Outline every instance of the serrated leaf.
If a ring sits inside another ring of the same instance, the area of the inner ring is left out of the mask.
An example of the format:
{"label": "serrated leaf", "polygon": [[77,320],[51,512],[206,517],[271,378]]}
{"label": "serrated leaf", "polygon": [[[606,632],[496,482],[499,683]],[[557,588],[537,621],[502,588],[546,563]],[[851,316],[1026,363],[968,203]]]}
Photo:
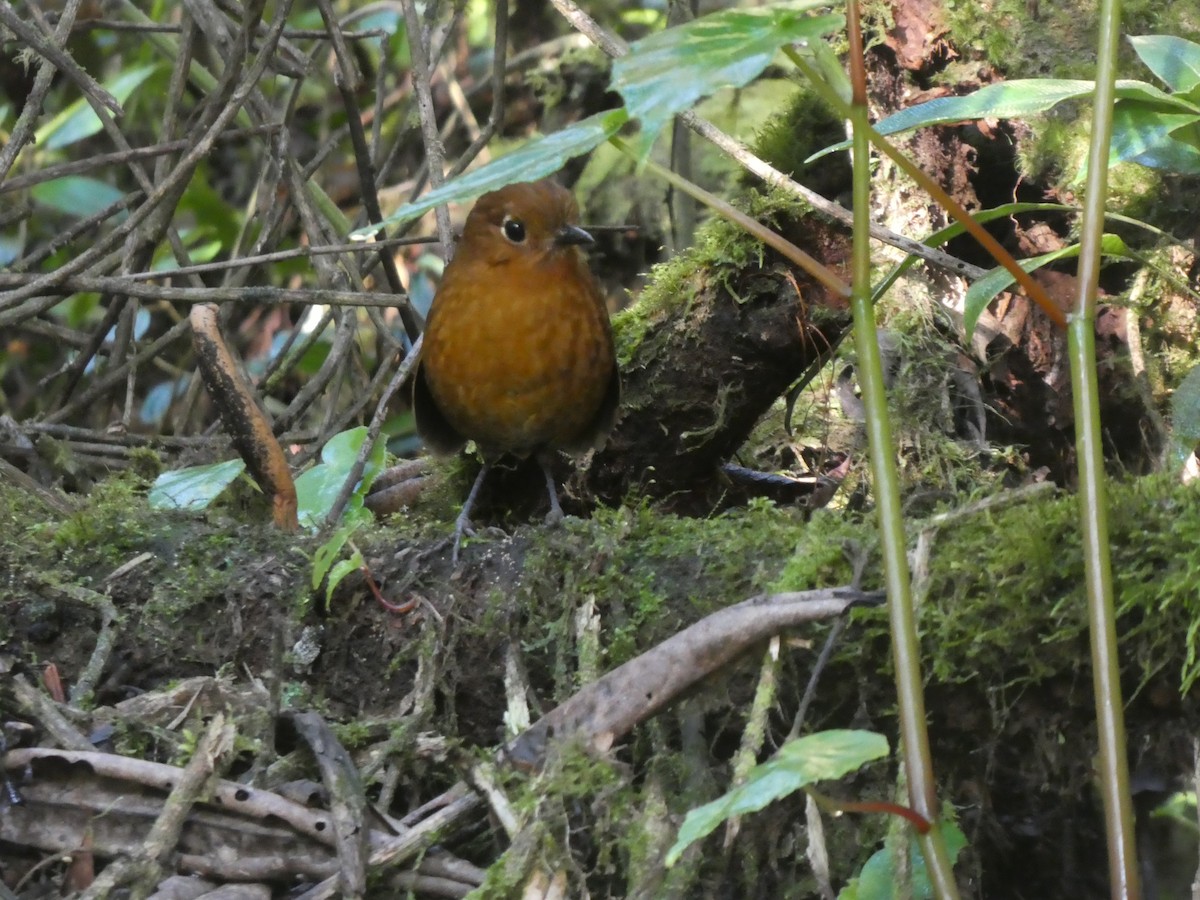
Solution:
{"label": "serrated leaf", "polygon": [[814,782],[839,778],[871,761],[886,756],[888,752],[887,740],[882,735],[860,730],[830,730],[798,738],[783,745],[771,759],[751,769],[744,783],[721,797],[688,813],[675,842],[667,854],[666,864],[671,867],[688,846],[705,837],[730,817],[754,812]]}
{"label": "serrated leaf", "polygon": [[190,467],[163,473],[155,481],[148,495],[148,501],[151,508],[157,509],[197,511],[207,508],[217,496],[245,470],[245,462],[239,458],[223,462],[201,466]]}
{"label": "serrated leaf", "polygon": [[641,121],[642,131],[634,143],[641,159],[647,157],[655,138],[677,113],[690,108],[701,98],[724,88],[742,87],[759,75],[781,47],[793,43],[819,40],[844,26],[843,15],[805,15],[808,11],[828,4],[810,0],[751,9],[732,9],[714,13],[652,35],[632,44],[630,53],[613,61],[612,87],[623,95],[629,116]]}
{"label": "serrated leaf", "polygon": [[1144,64],[1174,92],[1187,92],[1200,85],[1200,44],[1172,35],[1129,36],[1129,41]]}
{"label": "serrated leaf", "polygon": [[[999,293],[1009,288],[1016,279],[1007,269],[998,266],[973,283],[968,289],[964,298],[964,335],[970,340],[982,312]],[[1017,261],[1018,265],[1026,272],[1032,272],[1052,262],[1062,259],[1077,257],[1080,251],[1078,243],[1035,257]],[[1131,251],[1120,237],[1110,234],[1102,236],[1101,251],[1103,255],[1127,258],[1133,258]]]}
{"label": "serrated leaf", "polygon": [[[35,141],[38,146],[53,150],[63,148],[99,132],[103,126],[85,97],[79,98],[35,132]],[[134,91],[156,70],[157,66],[144,66],[124,72],[104,83],[103,87],[120,103],[124,104]]]}
{"label": "serrated leaf", "polygon": [[[419,200],[401,207],[380,224],[387,226],[398,225],[417,217],[438,205],[469,200],[512,183],[537,180],[555,173],[570,159],[588,152],[618,132],[628,119],[625,109],[614,109],[591,116],[552,134],[534,138],[519,148],[469,173],[454,179],[429,192]],[[360,239],[373,235],[381,225],[370,225],[350,233],[351,239]]]}

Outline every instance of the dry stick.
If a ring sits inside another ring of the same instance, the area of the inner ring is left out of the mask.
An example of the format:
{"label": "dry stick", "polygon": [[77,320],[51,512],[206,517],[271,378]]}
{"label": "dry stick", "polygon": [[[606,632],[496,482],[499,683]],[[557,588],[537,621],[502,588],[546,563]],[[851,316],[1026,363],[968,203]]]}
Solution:
{"label": "dry stick", "polygon": [[296,490],[286,456],[274,435],[270,421],[253,397],[220,332],[216,306],[201,304],[192,308],[189,318],[192,326],[194,351],[204,383],[235,446],[257,483],[271,500],[274,525],[282,531],[291,532],[298,528]]}
{"label": "dry stick", "polygon": [[[92,335],[51,321],[36,319],[23,322],[14,327],[22,331],[52,340],[72,348],[81,348],[85,346]],[[46,377],[38,383],[41,388],[54,374]]]}
{"label": "dry stick", "polygon": [[492,75],[493,89],[493,101],[488,121],[480,133],[472,142],[450,170],[450,178],[461,173],[487,144],[504,123],[504,88],[507,63],[508,0],[495,0],[495,26]]}
{"label": "dry stick", "polygon": [[[380,399],[368,428],[368,433],[352,466],[324,522],[324,529],[329,530],[336,526],[341,517],[349,498],[359,483],[368,458],[381,431],[387,416],[390,399],[408,377],[418,358],[423,341],[423,334],[416,341],[388,385]],[[381,372],[386,370],[381,366]]]}
{"label": "dry stick", "polygon": [[[107,307],[101,320],[93,329],[86,343],[79,354],[59,374],[66,376],[57,392],[57,397],[60,401],[71,396],[94,358],[106,340],[110,330],[126,307],[128,298],[119,295]],[[110,359],[116,359],[115,351],[110,355]]]}
{"label": "dry stick", "polygon": [[[163,446],[181,449],[210,446],[215,444],[228,442],[225,436],[216,439],[202,436],[181,436],[143,435],[130,433],[122,434],[80,427],[36,422],[21,422],[18,427],[22,433],[46,434],[67,441],[83,440],[101,444],[110,444],[117,447],[148,447]],[[292,435],[289,439],[298,440],[297,436]]]}
{"label": "dry stick", "polygon": [[[120,103],[79,66],[69,54],[41,34],[38,29],[16,15],[9,2],[0,2],[0,21],[23,43],[58,69],[88,97],[107,108],[115,115],[124,115]],[[40,17],[40,11],[32,2],[28,8],[35,17]],[[54,40],[60,39],[56,33]]]}
{"label": "dry stick", "polygon": [[[159,157],[183,151],[192,145],[192,140],[183,139],[157,143],[152,145],[91,156],[85,159],[77,160],[46,167],[25,175],[14,177],[0,183],[0,195],[29,188],[41,183],[90,171],[112,165],[128,164],[135,161]],[[276,131],[280,125],[265,125],[253,128],[235,129],[224,133],[218,139],[218,143],[225,143]],[[178,274],[178,270],[173,270],[171,274]]]}
{"label": "dry stick", "polygon": [[366,889],[366,865],[368,829],[366,822],[367,805],[362,781],[349,755],[325,721],[314,711],[290,712],[287,717],[308,746],[316,761],[329,797],[329,809],[339,861],[339,891],[342,897],[361,897]]}
{"label": "dry stick", "polygon": [[284,261],[321,255],[335,255],[347,253],[372,253],[384,248],[434,243],[436,238],[429,236],[389,238],[371,243],[358,242],[305,247],[278,251],[173,269],[169,272],[147,271],[121,276],[135,280],[162,279],[167,276],[199,274],[266,265]]}
{"label": "dry stick", "polygon": [[[384,865],[398,865],[414,857],[429,847],[443,839],[458,822],[475,811],[481,804],[480,798],[471,792],[460,796],[422,822],[373,852],[369,861],[370,868],[377,868]],[[310,890],[299,896],[296,900],[328,900],[338,895],[338,878],[334,876],[326,879]],[[461,783],[451,788],[446,794],[466,789]]]}
{"label": "dry stick", "polygon": [[93,692],[111,656],[123,617],[119,614],[113,601],[108,595],[78,585],[64,584],[52,578],[34,574],[34,580],[43,587],[70,600],[95,610],[101,615],[101,625],[91,657],[71,689],[69,697],[71,707],[77,707]]}
{"label": "dry stick", "polygon": [[26,199],[21,199],[0,212],[0,229],[9,229],[32,217],[34,208]]}
{"label": "dry stick", "polygon": [[[690,129],[719,148],[750,172],[774,187],[781,188],[800,197],[815,209],[848,226],[852,225],[852,212],[800,184],[756,156],[744,145],[693,112],[687,111],[678,116]],[[976,280],[989,271],[960,260],[942,251],[931,248],[872,222],[870,233],[873,238],[969,279]],[[554,6],[570,24],[612,58],[628,54],[628,46],[623,40],[607,31],[571,0],[550,0]]]}
{"label": "dry stick", "polygon": [[[376,177],[361,120],[356,108],[353,95],[348,86],[335,76],[335,84],[341,95],[346,112],[350,136],[359,178],[360,194],[368,220],[372,223],[379,223],[383,218],[375,186]],[[393,253],[379,250],[378,260],[382,265],[388,285],[397,296],[398,312],[410,342],[415,342],[420,336],[422,325],[416,312],[405,293]],[[387,238],[386,229],[377,230],[375,237],[377,245]]]}
{"label": "dry stick", "polygon": [[65,517],[72,515],[78,507],[65,497],[42,485],[23,471],[17,468],[5,459],[0,456],[0,480],[6,480],[11,484],[23,490],[36,499],[52,512]]}
{"label": "dry stick", "polygon": [[[87,250],[54,271],[16,291],[0,301],[0,328],[49,309],[56,301],[53,297],[33,302],[24,302],[38,296],[49,287],[60,284],[68,277],[86,269],[115,247],[152,215],[159,204],[182,183],[189,179],[200,160],[209,154],[215,141],[241,109],[251,87],[239,85],[237,76],[241,73],[241,64],[249,47],[239,41],[239,53],[232,60],[211,98],[209,109],[216,111],[211,120],[206,113],[199,122],[201,133],[190,150],[181,158],[167,178],[163,179],[141,207],[131,213],[127,220]],[[274,50],[274,40],[263,41],[258,56],[246,74],[246,83],[252,86],[262,74]],[[284,0],[281,8],[290,10],[290,0]],[[276,36],[281,29],[275,24],[270,33]]]}
{"label": "dry stick", "polygon": [[169,344],[188,332],[190,325],[186,319],[175,325],[139,353],[119,365],[89,386],[87,390],[53,413],[45,417],[44,422],[52,424],[61,422],[69,418],[79,410],[91,404],[124,378],[131,367],[136,367],[158,355]]}
{"label": "dry stick", "polygon": [[[127,252],[120,265],[123,272],[129,269],[129,261],[139,253],[149,253],[165,231],[170,246],[177,262],[184,265],[190,263],[190,256],[177,232],[170,225],[176,202],[186,188],[186,183],[180,183],[174,191],[174,198],[168,195],[163,199],[172,201],[166,210],[160,205],[145,227],[130,235],[126,242]],[[133,150],[125,136],[117,126],[108,110],[99,105],[89,96],[89,102],[106,135],[119,150],[129,152]],[[186,59],[190,59],[190,46],[185,46],[178,59],[166,110],[168,122],[174,118],[172,101],[178,102],[183,86],[179,68],[186,68]],[[127,168],[147,196],[153,194],[153,182],[138,162],[131,160]],[[132,333],[133,312],[131,308],[126,314],[126,331]],[[125,353],[124,346],[118,346],[112,356],[119,360]],[[41,21],[41,14],[36,4],[30,4],[30,12]],[[118,331],[118,345],[123,337]],[[130,380],[135,374],[131,371]],[[135,264],[132,268],[141,268]]]}
{"label": "dry stick", "polygon": [[[62,278],[54,285],[42,286],[39,291],[55,298],[81,292],[120,292],[139,299],[168,301],[193,304],[242,302],[272,305],[295,303],[315,305],[322,304],[342,307],[395,306],[395,296],[390,294],[347,290],[278,288],[261,286],[238,287],[190,288],[144,285],[125,277],[82,275]],[[8,274],[0,273],[0,289],[17,288],[36,283],[41,275]]]}
{"label": "dry stick", "polygon": [[[109,865],[81,896],[83,900],[109,897],[115,888],[132,881],[147,891],[160,879],[179,841],[181,833],[193,806],[211,791],[223,770],[232,762],[236,729],[232,723],[227,723],[223,713],[218,712],[201,738],[192,757],[164,802],[163,810],[147,835],[142,849],[137,857],[120,860]],[[135,889],[135,896],[145,895]]]}
{"label": "dry stick", "polygon": [[[438,132],[430,84],[431,69],[414,0],[403,0],[404,11],[412,64],[412,76],[431,187],[439,187],[444,182],[444,149]],[[447,263],[452,258],[454,243],[448,208],[443,205],[434,208],[438,233],[445,249]]]}
{"label": "dry stick", "polygon": [[84,734],[72,724],[64,713],[65,705],[59,705],[43,692],[32,685],[24,675],[18,674],[11,681],[13,695],[24,712],[38,723],[60,748],[72,751],[93,751],[94,747]]}
{"label": "dry stick", "polygon": [[[291,427],[316,399],[346,363],[353,348],[356,325],[354,316],[342,315],[334,336],[328,356],[320,369],[304,386],[277,420],[276,427],[280,429]],[[315,241],[322,242],[326,236],[322,221],[310,201],[305,186],[300,180],[297,162],[290,155],[284,162],[284,174],[292,194],[291,199],[301,219],[305,232]],[[324,257],[318,257],[314,259],[320,277],[329,284],[348,281],[346,272]]]}
{"label": "dry stick", "polygon": [[507,758],[520,767],[540,767],[553,742],[580,740],[592,746],[606,746],[641,721],[654,714],[692,684],[731,661],[758,642],[787,627],[840,615],[853,604],[871,599],[867,594],[843,588],[755,597],[712,614],[590,684],[542,718],[504,748]]}
{"label": "dry stick", "polygon": [[[147,34],[178,34],[181,30],[181,26],[162,24],[143,24],[111,19],[97,18],[76,22],[72,30],[73,33],[101,30]],[[328,39],[328,32],[317,29],[305,29],[285,28],[282,33],[282,37],[289,40]],[[343,31],[344,39],[356,41],[389,36],[389,32],[383,29],[370,29],[361,31]],[[52,22],[56,22],[59,17],[51,13],[47,18]]]}
{"label": "dry stick", "polygon": [[34,251],[14,262],[9,268],[10,273],[23,273],[36,266],[88,231],[97,227],[109,218],[130,208],[145,196],[141,191],[134,191],[111,204],[95,214],[77,222],[66,230],[58,234],[40,249]]}
{"label": "dry stick", "polygon": [[[519,766],[535,768],[543,762],[552,742],[558,744],[582,741],[592,746],[606,745],[655,713],[701,679],[731,661],[754,644],[788,627],[840,615],[853,605],[874,600],[874,596],[843,588],[755,597],[712,614],[586,686],[535,723],[505,747],[501,754]],[[480,805],[481,798],[473,793],[458,799],[371,855],[371,867],[405,861]],[[321,900],[335,896],[336,880],[331,877],[298,900]],[[455,796],[468,788],[458,783],[442,796]]]}
{"label": "dry stick", "polygon": [[[730,784],[731,788],[739,787],[745,783],[757,762],[765,741],[771,712],[777,701],[781,642],[779,634],[775,634],[770,637],[760,665],[760,675],[742,733],[739,747],[733,759],[733,768]],[[723,849],[728,856],[741,829],[742,815],[735,815],[725,821]]]}
{"label": "dry stick", "polygon": [[[27,97],[20,116],[11,131],[7,142],[0,150],[0,183],[4,182],[17,156],[34,135],[35,128],[42,111],[42,106],[57,70],[46,58],[42,56],[33,87]],[[65,44],[83,0],[68,0],[63,10],[61,20],[55,34],[55,40]],[[5,8],[11,10],[7,0],[0,0]]]}

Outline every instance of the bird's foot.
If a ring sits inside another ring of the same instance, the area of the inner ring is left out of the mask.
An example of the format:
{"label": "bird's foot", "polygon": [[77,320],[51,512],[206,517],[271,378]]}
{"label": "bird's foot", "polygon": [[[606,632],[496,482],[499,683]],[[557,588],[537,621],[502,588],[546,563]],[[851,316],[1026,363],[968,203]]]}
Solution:
{"label": "bird's foot", "polygon": [[456,521],[453,540],[452,557],[452,563],[457,564],[459,560],[460,551],[464,535],[470,537],[474,537],[476,533],[469,518],[464,514],[460,514]]}
{"label": "bird's foot", "polygon": [[560,524],[565,517],[559,500],[556,486],[548,464],[540,458],[539,463],[542,469],[550,502],[550,510],[545,517],[545,523],[551,526]]}

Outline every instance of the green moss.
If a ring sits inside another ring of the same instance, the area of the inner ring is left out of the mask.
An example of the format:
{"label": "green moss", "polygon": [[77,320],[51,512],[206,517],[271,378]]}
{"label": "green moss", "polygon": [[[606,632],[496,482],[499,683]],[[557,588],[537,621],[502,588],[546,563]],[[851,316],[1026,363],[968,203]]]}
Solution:
{"label": "green moss", "polygon": [[[845,139],[845,124],[815,92],[801,89],[794,94],[789,105],[765,124],[755,136],[753,146],[756,154],[776,168],[817,191],[828,194],[848,189],[850,180],[850,167],[847,153],[841,153],[808,163],[807,158],[815,152]],[[743,173],[743,178],[749,183],[752,176]]]}
{"label": "green moss", "polygon": [[[645,342],[654,340],[661,324],[681,307],[686,310],[705,286],[715,282],[732,293],[733,286],[745,273],[746,267],[760,267],[764,264],[766,250],[761,243],[735,224],[714,215],[705,221],[697,231],[694,245],[653,268],[647,286],[635,303],[612,318],[619,366],[628,368],[636,357],[646,358]],[[780,190],[765,192],[749,189],[733,202],[744,212],[772,227],[779,227],[783,222],[800,218],[812,212],[810,207],[790,193]]]}

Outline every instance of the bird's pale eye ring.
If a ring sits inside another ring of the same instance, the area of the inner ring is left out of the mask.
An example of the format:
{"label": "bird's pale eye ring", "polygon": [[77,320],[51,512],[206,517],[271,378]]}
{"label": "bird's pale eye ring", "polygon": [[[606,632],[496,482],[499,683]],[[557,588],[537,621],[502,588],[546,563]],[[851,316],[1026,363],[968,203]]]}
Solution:
{"label": "bird's pale eye ring", "polygon": [[502,231],[506,239],[515,244],[520,244],[524,242],[526,237],[526,230],[524,224],[518,219],[511,216],[506,216],[503,221],[502,226]]}

